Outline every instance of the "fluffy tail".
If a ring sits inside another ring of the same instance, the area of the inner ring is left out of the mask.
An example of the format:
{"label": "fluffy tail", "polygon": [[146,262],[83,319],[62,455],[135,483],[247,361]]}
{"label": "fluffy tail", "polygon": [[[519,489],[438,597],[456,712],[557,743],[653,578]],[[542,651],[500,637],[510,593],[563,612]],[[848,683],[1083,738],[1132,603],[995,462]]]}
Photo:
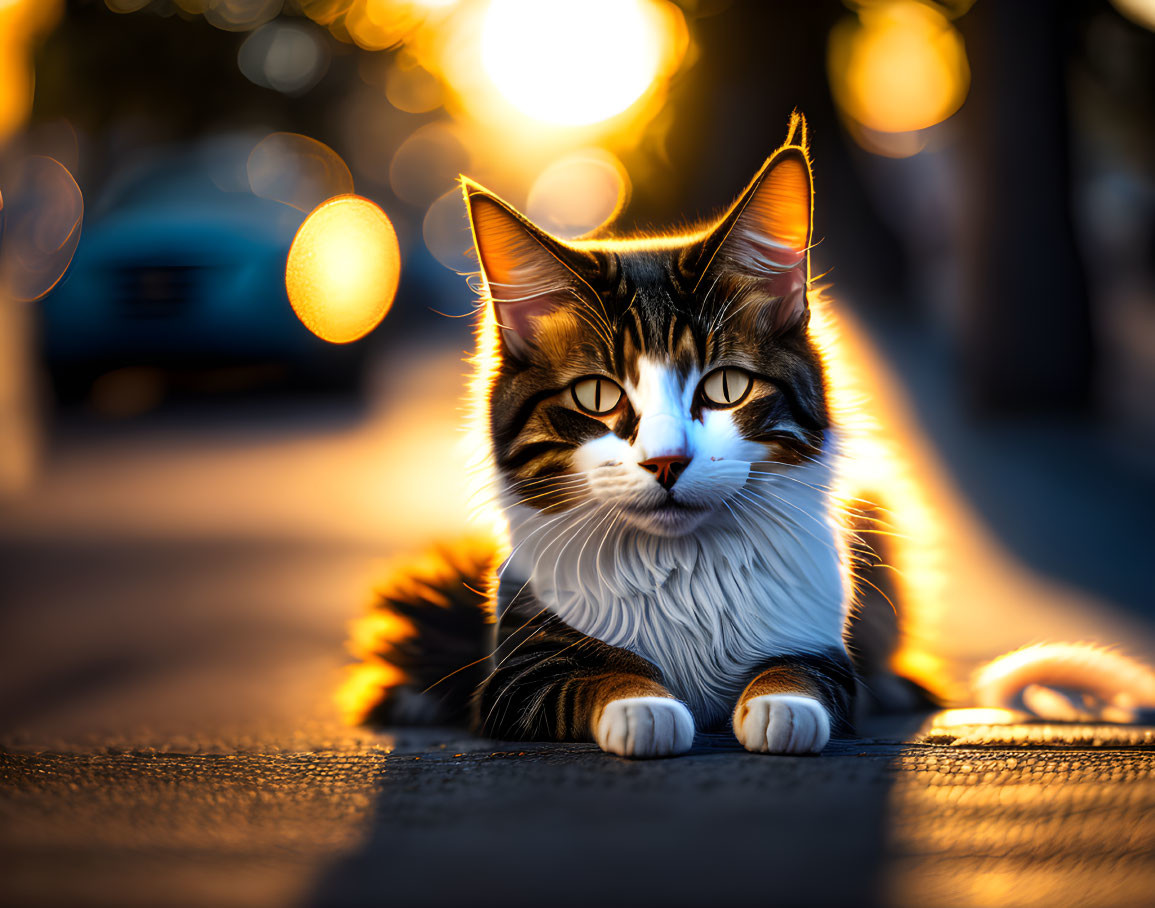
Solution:
{"label": "fluffy tail", "polygon": [[1041,718],[1063,721],[1149,722],[1155,720],[1155,671],[1116,651],[1088,643],[1046,643],[1028,646],[999,657],[978,670],[972,679],[973,691],[978,705],[1023,710]]}
{"label": "fluffy tail", "polygon": [[472,694],[486,674],[493,617],[488,592],[501,553],[493,540],[471,537],[451,547],[442,545],[420,556],[399,560],[390,565],[382,582],[376,587],[369,613],[351,623],[350,651],[359,660],[338,693],[338,704],[346,721],[352,724],[409,725],[466,723]]}

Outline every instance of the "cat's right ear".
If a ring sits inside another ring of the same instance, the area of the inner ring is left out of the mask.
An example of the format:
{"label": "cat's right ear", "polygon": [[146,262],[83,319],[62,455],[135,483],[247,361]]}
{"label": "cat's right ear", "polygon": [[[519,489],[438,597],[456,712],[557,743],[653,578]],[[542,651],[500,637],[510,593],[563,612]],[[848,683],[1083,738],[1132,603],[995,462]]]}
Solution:
{"label": "cat's right ear", "polygon": [[[808,156],[803,144],[786,144],[765,163],[746,190],[707,239],[708,265],[703,269],[701,281],[708,281],[720,271],[736,275],[760,290],[765,325],[778,332],[805,322],[808,315],[806,293],[810,279],[809,256],[813,202],[812,180]],[[797,116],[791,122],[788,142],[806,142],[805,122]]]}
{"label": "cat's right ear", "polygon": [[476,248],[487,290],[506,349],[516,357],[524,359],[528,354],[541,319],[563,306],[572,304],[584,282],[561,260],[558,242],[496,196],[471,181],[463,179],[464,194]]}

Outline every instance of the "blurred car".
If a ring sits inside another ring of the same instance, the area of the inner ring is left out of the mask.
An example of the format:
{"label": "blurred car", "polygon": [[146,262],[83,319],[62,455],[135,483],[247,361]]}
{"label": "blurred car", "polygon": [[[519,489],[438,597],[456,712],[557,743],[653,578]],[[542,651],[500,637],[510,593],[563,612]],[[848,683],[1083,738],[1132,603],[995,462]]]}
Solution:
{"label": "blurred car", "polygon": [[243,162],[221,162],[192,151],[161,156],[131,168],[112,181],[86,215],[81,241],[68,273],[43,303],[41,333],[45,360],[58,388],[77,390],[101,374],[126,367],[148,367],[182,379],[226,372],[290,381],[299,387],[357,390],[360,385],[368,348],[365,341],[333,346],[310,333],[295,316],[285,292],[284,265],[292,240],[305,215],[295,208],[255,196],[234,179],[238,191],[225,191],[220,176],[228,164],[243,175]]}

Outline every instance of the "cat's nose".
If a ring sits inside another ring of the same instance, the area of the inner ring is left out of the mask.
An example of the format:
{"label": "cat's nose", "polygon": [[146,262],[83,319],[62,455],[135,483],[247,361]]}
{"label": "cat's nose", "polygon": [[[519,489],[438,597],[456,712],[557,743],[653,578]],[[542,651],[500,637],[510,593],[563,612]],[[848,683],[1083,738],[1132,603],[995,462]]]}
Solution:
{"label": "cat's nose", "polygon": [[687,455],[673,455],[667,456],[653,457],[639,463],[642,468],[654,474],[659,484],[667,490],[671,489],[677,480],[682,474],[691,461]]}

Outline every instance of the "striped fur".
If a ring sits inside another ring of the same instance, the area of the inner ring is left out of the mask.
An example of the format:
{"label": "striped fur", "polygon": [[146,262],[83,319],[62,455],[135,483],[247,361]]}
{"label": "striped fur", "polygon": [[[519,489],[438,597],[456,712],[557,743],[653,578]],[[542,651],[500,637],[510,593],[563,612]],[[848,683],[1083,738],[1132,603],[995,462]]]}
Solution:
{"label": "striped fur", "polygon": [[[790,141],[770,159],[735,205],[714,226],[685,236],[563,243],[541,231],[503,201],[468,181],[465,190],[489,298],[479,367],[495,484],[509,530],[510,556],[502,567],[494,667],[476,697],[475,723],[483,733],[504,737],[598,741],[605,749],[646,757],[681,751],[686,712],[698,729],[723,729],[751,711],[742,693],[769,671],[794,699],[765,710],[768,724],[751,750],[765,750],[781,738],[785,752],[797,749],[771,726],[794,716],[820,715],[800,749],[820,747],[830,730],[846,731],[855,684],[843,640],[851,596],[841,518],[831,492],[840,454],[827,403],[822,359],[809,333],[810,170],[804,146]],[[590,376],[615,384],[621,393],[604,413],[588,410],[571,389]],[[709,398],[706,380],[718,369],[738,369],[744,393],[731,402]],[[678,476],[672,483],[657,466],[673,462]]]}

